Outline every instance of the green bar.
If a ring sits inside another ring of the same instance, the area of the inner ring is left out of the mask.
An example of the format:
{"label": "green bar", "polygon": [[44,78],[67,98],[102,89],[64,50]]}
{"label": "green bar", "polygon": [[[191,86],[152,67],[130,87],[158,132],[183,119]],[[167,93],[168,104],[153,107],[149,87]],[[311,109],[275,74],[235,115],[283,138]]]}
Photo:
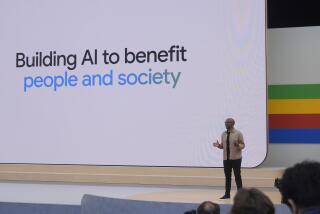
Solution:
{"label": "green bar", "polygon": [[302,84],[298,85],[269,85],[268,88],[268,95],[269,99],[316,99],[320,98],[320,84]]}

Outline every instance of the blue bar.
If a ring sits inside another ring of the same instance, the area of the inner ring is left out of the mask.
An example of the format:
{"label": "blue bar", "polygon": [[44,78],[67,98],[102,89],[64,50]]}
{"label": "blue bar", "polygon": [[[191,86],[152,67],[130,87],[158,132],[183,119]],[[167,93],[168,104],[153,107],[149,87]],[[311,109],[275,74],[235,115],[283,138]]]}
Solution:
{"label": "blue bar", "polygon": [[273,129],[269,129],[269,142],[272,143],[306,143],[315,144],[319,143],[320,145],[320,129],[281,129],[275,128]]}

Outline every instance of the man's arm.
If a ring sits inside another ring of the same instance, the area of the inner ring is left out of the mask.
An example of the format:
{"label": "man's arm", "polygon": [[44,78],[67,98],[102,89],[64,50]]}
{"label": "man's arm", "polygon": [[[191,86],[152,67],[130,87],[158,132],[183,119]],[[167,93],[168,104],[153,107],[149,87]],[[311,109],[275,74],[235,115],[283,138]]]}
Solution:
{"label": "man's arm", "polygon": [[238,141],[236,143],[235,141],[235,146],[239,149],[241,150],[245,148],[245,145],[242,133],[239,133]]}

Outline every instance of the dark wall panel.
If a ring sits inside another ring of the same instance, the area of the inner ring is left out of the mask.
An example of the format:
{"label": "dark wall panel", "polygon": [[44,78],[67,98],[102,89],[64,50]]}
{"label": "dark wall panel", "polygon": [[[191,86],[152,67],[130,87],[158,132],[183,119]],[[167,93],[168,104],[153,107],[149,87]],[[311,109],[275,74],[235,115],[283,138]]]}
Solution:
{"label": "dark wall panel", "polygon": [[315,26],[320,26],[320,0],[267,0],[268,28],[279,28],[292,27]]}

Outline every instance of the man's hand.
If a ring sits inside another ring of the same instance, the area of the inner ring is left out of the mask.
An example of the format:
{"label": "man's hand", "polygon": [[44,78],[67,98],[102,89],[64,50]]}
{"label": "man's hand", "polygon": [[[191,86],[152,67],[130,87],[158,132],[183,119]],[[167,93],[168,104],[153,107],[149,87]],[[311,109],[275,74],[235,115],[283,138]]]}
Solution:
{"label": "man's hand", "polygon": [[243,149],[244,147],[244,143],[242,141],[238,141],[234,143],[235,147],[237,147],[239,149]]}
{"label": "man's hand", "polygon": [[218,139],[217,141],[213,143],[213,147],[215,147],[219,148],[220,145]]}

